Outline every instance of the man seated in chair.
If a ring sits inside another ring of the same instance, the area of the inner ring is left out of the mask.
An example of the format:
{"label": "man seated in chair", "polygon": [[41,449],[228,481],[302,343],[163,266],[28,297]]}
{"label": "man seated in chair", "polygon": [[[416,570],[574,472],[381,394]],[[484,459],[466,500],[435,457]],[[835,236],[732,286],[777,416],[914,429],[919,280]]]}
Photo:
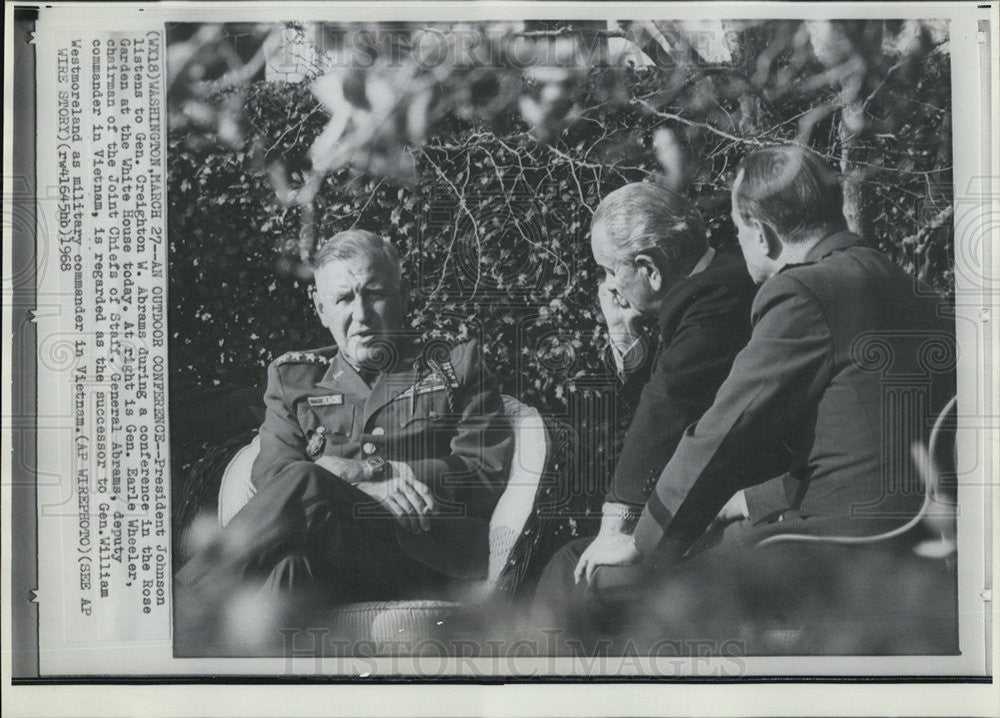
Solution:
{"label": "man seated in chair", "polygon": [[573,543],[561,551],[547,567],[538,592],[540,621],[562,623],[570,615],[590,614],[593,625],[628,605],[637,605],[643,590],[717,555],[685,556],[712,523],[740,519],[752,525],[737,542],[724,542],[722,546],[752,545],[776,533],[869,536],[901,526],[916,514],[924,496],[909,458],[912,443],[924,440],[935,415],[954,392],[954,328],[933,291],[846,229],[839,177],[815,154],[793,145],[759,150],[742,161],[732,192],[732,215],[750,274],[760,286],[753,303],[751,336],[703,417],[687,428],[658,479],[631,535],[617,534],[589,556]]}
{"label": "man seated in chair", "polygon": [[[591,249],[605,276],[598,288],[598,298],[609,333],[609,359],[622,383],[619,397],[635,407],[602,509],[601,527],[596,538],[576,540],[574,550],[583,552],[578,564],[580,571],[631,533],[657,478],[672,455],[686,427],[697,420],[710,405],[738,353],[750,336],[750,307],[756,290],[737,247],[716,250],[709,245],[706,228],[696,207],[687,198],[654,182],[635,182],[609,193],[597,206],[591,222]],[[655,321],[658,336],[654,342],[640,327],[647,320]]]}
{"label": "man seated in chair", "polygon": [[269,365],[259,454],[252,468],[253,497],[234,516],[214,544],[194,557],[177,575],[182,584],[193,588],[221,573],[261,584],[264,589],[314,597],[328,606],[358,601],[438,597],[453,580],[483,577],[487,571],[489,518],[505,486],[513,441],[497,386],[483,366],[474,340],[454,347],[430,345],[422,349],[402,331],[406,292],[397,251],[389,241],[365,230],[339,232],[319,247],[314,260],[314,305],[320,321],[333,335],[335,346],[283,354]]}

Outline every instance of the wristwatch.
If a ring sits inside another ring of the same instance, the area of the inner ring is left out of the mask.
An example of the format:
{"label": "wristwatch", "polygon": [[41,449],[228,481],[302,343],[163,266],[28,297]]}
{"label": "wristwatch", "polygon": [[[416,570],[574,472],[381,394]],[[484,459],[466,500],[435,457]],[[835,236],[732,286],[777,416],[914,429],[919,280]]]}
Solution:
{"label": "wristwatch", "polygon": [[640,516],[640,511],[627,504],[612,502],[605,502],[602,506],[602,516],[617,518],[621,518],[627,522],[636,522]]}
{"label": "wristwatch", "polygon": [[383,481],[386,477],[386,471],[387,465],[385,459],[381,456],[373,455],[365,458],[366,469],[366,473],[368,473],[370,481]]}
{"label": "wristwatch", "polygon": [[637,523],[641,513],[638,509],[626,504],[611,502],[605,502],[602,506],[602,518],[614,518],[621,519],[623,523],[623,527],[627,533],[631,533],[634,529]]}

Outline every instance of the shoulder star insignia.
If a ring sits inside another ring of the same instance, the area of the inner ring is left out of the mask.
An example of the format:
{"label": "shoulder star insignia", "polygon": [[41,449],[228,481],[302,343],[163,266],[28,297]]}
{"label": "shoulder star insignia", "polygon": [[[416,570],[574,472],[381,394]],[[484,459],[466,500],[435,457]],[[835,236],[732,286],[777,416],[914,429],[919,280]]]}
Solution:
{"label": "shoulder star insignia", "polygon": [[276,361],[277,366],[293,363],[300,363],[322,365],[329,365],[330,359],[314,352],[288,352],[279,357]]}

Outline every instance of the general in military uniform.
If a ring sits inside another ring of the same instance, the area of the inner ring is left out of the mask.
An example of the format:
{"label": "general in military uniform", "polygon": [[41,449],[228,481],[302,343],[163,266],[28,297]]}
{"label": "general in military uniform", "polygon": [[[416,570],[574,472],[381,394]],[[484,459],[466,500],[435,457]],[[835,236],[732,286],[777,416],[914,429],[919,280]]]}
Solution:
{"label": "general in military uniform", "polygon": [[225,528],[218,543],[191,560],[177,576],[184,585],[196,585],[221,570],[281,591],[312,591],[332,603],[438,595],[456,580],[484,577],[488,564],[488,520],[504,487],[513,441],[496,385],[482,365],[477,343],[419,345],[401,332],[405,290],[395,249],[389,242],[370,232],[354,230],[336,234],[318,250],[314,264],[316,311],[337,344],[324,348],[285,354],[270,364],[265,398],[266,416],[260,430],[260,451],[252,469],[253,496]]}

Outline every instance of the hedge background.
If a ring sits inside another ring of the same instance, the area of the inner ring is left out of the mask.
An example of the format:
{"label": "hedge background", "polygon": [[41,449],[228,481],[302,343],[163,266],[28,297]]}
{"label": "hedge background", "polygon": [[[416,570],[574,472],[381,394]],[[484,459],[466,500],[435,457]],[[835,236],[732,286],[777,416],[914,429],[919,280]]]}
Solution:
{"label": "hedge background", "polygon": [[[404,186],[346,169],[326,177],[315,202],[319,238],[355,226],[388,235],[399,246],[411,285],[410,312],[413,328],[427,338],[479,338],[502,391],[536,407],[569,431],[570,454],[560,467],[561,495],[553,495],[538,564],[570,536],[592,533],[627,415],[614,402],[614,380],[600,359],[606,339],[595,295],[599,274],[589,252],[589,217],[602,196],[628,182],[653,177],[662,169],[652,145],[656,129],[667,127],[681,139],[688,162],[686,188],[698,200],[715,246],[735,242],[727,193],[735,166],[767,126],[770,138],[795,137],[796,119],[816,104],[816,96],[789,95],[741,126],[743,135],[730,140],[689,122],[644,110],[633,100],[654,97],[672,78],[666,70],[653,68],[621,72],[623,100],[606,102],[606,70],[589,70],[583,91],[583,114],[546,146],[538,143],[515,113],[489,124],[452,119],[414,155],[421,181]],[[244,407],[260,400],[268,361],[286,351],[330,344],[332,339],[316,319],[298,259],[300,211],[276,200],[273,185],[261,169],[259,148],[281,158],[293,182],[309,167],[306,151],[328,120],[304,84],[254,82],[239,89],[246,130],[244,146],[235,148],[211,141],[193,142],[185,130],[172,131],[169,139],[170,367],[175,495],[186,490],[182,479],[207,449],[253,426],[257,418]],[[871,136],[871,149],[886,166],[907,170],[871,175],[863,185],[875,242],[902,265],[946,294],[953,288],[950,221],[930,229],[924,225],[951,204],[950,141],[950,85],[947,54],[927,56],[913,81],[910,115],[885,136]],[[820,119],[812,130],[813,148],[837,158],[841,149],[836,120]],[[717,81],[707,73],[673,98],[679,111],[689,111],[694,87]],[[738,96],[720,97],[721,110],[749,117]],[[206,396],[220,408],[212,415]]]}

